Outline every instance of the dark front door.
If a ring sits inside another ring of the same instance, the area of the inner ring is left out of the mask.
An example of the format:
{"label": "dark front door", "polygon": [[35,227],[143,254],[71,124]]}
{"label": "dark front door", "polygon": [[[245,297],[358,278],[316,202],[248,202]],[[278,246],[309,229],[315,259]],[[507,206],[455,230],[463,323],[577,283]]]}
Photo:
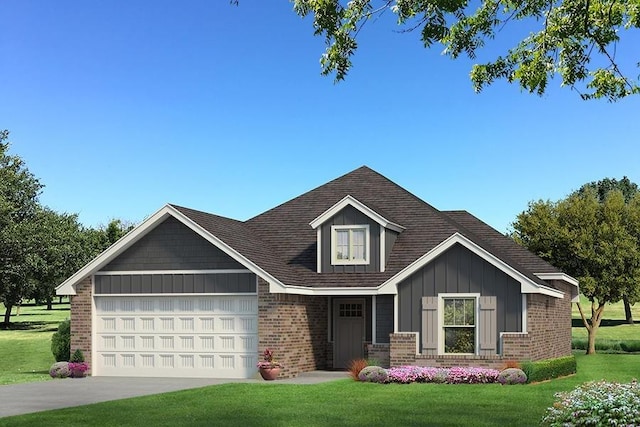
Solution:
{"label": "dark front door", "polygon": [[336,299],[334,302],[334,322],[335,326],[334,347],[334,368],[339,369],[347,369],[351,360],[363,358],[364,356],[363,342],[365,337],[365,316],[364,309],[365,305],[363,299]]}

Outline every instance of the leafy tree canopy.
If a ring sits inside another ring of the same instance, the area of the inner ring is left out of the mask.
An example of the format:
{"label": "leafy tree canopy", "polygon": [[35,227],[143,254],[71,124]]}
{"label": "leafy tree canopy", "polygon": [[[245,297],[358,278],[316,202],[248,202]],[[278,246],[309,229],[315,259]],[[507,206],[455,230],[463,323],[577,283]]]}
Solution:
{"label": "leafy tree canopy", "polygon": [[622,192],[616,189],[608,192],[601,203],[594,189],[584,187],[583,191],[575,192],[565,199],[557,202],[539,201],[530,203],[527,210],[518,215],[512,235],[517,242],[579,280],[581,292],[591,301],[591,315],[588,320],[578,304],[585,325],[589,333],[589,353],[595,352],[595,337],[606,304],[617,302],[626,297],[635,302],[640,295],[640,194],[635,194],[627,203]]}
{"label": "leafy tree canopy", "polygon": [[407,31],[419,30],[425,47],[442,44],[446,54],[455,59],[462,54],[474,59],[487,40],[510,36],[502,29],[507,25],[518,24],[530,34],[489,62],[473,66],[470,74],[474,89],[478,92],[498,79],[504,79],[532,93],[543,95],[552,76],[559,75],[563,85],[576,89],[583,99],[603,98],[615,101],[632,94],[640,93],[640,80],[633,71],[625,70],[615,54],[623,32],[640,29],[640,3],[636,0],[476,0],[350,0],[292,0],[296,14],[303,16],[312,15],[315,35],[324,36],[327,47],[321,58],[323,75],[335,74],[336,81],[344,80],[352,65],[351,59],[358,46],[356,38],[366,22],[388,11],[396,14],[398,23]]}

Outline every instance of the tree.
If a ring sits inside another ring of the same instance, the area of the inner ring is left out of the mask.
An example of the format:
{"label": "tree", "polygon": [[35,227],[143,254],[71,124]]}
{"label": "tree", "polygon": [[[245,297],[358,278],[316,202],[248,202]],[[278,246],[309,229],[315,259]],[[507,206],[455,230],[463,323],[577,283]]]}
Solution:
{"label": "tree", "polygon": [[[590,190],[595,191],[600,202],[603,203],[609,192],[613,190],[619,190],[622,194],[626,203],[630,202],[634,196],[640,192],[638,185],[630,181],[625,175],[621,180],[606,178],[599,181],[594,181],[583,185],[578,191],[578,193],[584,193]],[[631,308],[631,305],[639,301],[639,296],[635,296],[623,295],[623,301],[626,321],[630,324],[634,324]],[[640,234],[636,233],[636,238],[640,240]]]}
{"label": "tree", "polygon": [[637,296],[640,277],[640,248],[636,237],[640,227],[640,195],[635,195],[628,204],[619,190],[609,191],[602,203],[593,189],[586,189],[557,202],[541,201],[530,203],[527,210],[519,214],[513,225],[514,229],[512,235],[516,241],[580,281],[581,292],[591,301],[590,318],[586,316],[580,302],[578,306],[584,326],[588,331],[588,345],[587,354],[595,353],[595,337],[601,322],[606,304],[620,301],[624,295]]}
{"label": "tree", "polygon": [[32,283],[29,276],[29,258],[37,242],[33,241],[33,220],[36,215],[38,204],[38,197],[42,187],[38,180],[31,174],[22,160],[17,156],[8,155],[9,144],[5,142],[8,137],[8,130],[0,131],[0,299],[5,305],[4,325],[9,324],[11,310],[13,306],[20,303],[22,299],[28,297],[32,290]]}
{"label": "tree", "polygon": [[396,15],[398,24],[404,26],[405,31],[421,30],[421,40],[427,48],[439,43],[444,46],[444,53],[453,58],[465,54],[473,60],[488,40],[502,38],[511,45],[513,35],[503,31],[505,26],[517,24],[530,35],[490,61],[472,66],[471,79],[477,93],[498,79],[505,79],[532,93],[543,95],[551,78],[559,74],[563,85],[576,90],[584,100],[602,98],[615,101],[632,94],[640,93],[640,77],[628,77],[634,73],[626,69],[616,56],[622,31],[640,28],[640,8],[636,0],[582,0],[516,1],[482,0],[472,3],[466,0],[354,0],[346,2],[337,0],[292,0],[296,14],[303,16],[312,15],[315,35],[324,36],[327,47],[321,58],[322,71],[324,75],[335,73],[336,81],[344,80],[352,65],[351,59],[358,47],[356,39],[366,22],[389,11]]}
{"label": "tree", "polygon": [[34,292],[33,297],[41,301],[46,301],[48,310],[52,310],[52,301],[55,296],[55,287],[80,268],[96,253],[90,242],[88,233],[78,221],[77,214],[61,214],[44,207],[40,207],[34,219],[33,229],[33,238],[39,243],[29,257],[30,278],[34,283]]}

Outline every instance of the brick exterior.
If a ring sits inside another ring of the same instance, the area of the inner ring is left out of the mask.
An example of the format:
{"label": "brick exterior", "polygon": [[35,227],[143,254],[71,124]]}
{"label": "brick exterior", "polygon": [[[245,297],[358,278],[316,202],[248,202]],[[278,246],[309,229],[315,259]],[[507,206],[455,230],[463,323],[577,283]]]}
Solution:
{"label": "brick exterior", "polygon": [[390,366],[390,344],[376,344],[368,343],[366,346],[366,350],[365,357],[370,360],[374,360],[380,366],[387,368]]}
{"label": "brick exterior", "polygon": [[71,296],[71,341],[70,345],[71,355],[77,349],[82,350],[86,361],[91,369],[92,353],[92,282],[91,277],[88,277],[76,285],[76,295]]}
{"label": "brick exterior", "polygon": [[390,366],[396,366],[411,365],[415,364],[415,360],[417,347],[418,333],[416,332],[403,332],[401,333],[396,333],[390,334]]}
{"label": "brick exterior", "polygon": [[[571,355],[571,286],[562,282],[555,282],[554,286],[565,292],[565,299],[560,299],[538,294],[527,294],[527,333],[506,333],[501,336],[502,355],[488,356],[463,356],[449,355],[428,356],[416,353],[418,334],[413,332],[390,333],[390,344],[365,344],[365,357],[377,360],[382,367],[409,365],[445,367],[458,366],[486,367],[500,369],[507,360],[538,360]],[[266,348],[273,349],[277,358],[284,366],[280,378],[290,378],[307,371],[332,368],[332,344],[327,341],[328,319],[328,297],[285,294],[270,294],[267,282],[258,279],[258,318],[259,354]],[[81,348],[89,364],[92,359],[92,282],[89,276],[76,286],[76,295],[71,297],[71,352]]]}
{"label": "brick exterior", "polygon": [[276,357],[284,366],[280,378],[286,378],[293,377],[302,372],[310,371],[327,368],[327,310],[328,298],[324,297],[284,294],[271,294],[267,283],[259,278],[258,283],[258,320],[259,350],[260,354],[266,348],[273,349]]}
{"label": "brick exterior", "polygon": [[390,366],[412,365],[441,367],[462,366],[484,367],[499,369],[503,367],[506,361],[540,360],[561,357],[571,355],[571,285],[556,280],[554,286],[565,293],[565,297],[561,299],[539,294],[527,294],[527,333],[504,333],[501,337],[502,354],[485,356],[445,355],[429,356],[416,353],[416,345],[418,341],[418,333],[395,333],[390,335]]}

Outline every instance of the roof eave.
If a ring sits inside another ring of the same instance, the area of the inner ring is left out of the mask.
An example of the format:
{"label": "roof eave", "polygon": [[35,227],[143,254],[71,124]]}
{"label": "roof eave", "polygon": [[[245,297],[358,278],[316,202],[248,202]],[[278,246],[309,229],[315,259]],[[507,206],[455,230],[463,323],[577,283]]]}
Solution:
{"label": "roof eave", "polygon": [[399,233],[403,231],[405,228],[398,224],[387,219],[352,196],[351,195],[347,195],[312,221],[310,222],[310,226],[315,229],[330,219],[347,206],[351,206],[370,218],[385,228],[387,228]]}
{"label": "roof eave", "polygon": [[167,204],[162,208],[107,249],[56,288],[56,295],[76,295],[75,285],[87,277],[94,274],[127,249],[168,217],[172,216],[212,244],[243,265],[252,272],[276,287],[286,287],[280,281],[243,255],[205,229],[190,218],[171,205]]}
{"label": "roof eave", "polygon": [[379,288],[379,294],[397,294],[397,285],[404,280],[450,248],[455,244],[460,244],[469,250],[519,282],[521,285],[521,293],[535,293],[547,295],[559,298],[564,298],[564,292],[553,289],[535,282],[525,275],[461,234],[456,232],[392,277],[383,283]]}

